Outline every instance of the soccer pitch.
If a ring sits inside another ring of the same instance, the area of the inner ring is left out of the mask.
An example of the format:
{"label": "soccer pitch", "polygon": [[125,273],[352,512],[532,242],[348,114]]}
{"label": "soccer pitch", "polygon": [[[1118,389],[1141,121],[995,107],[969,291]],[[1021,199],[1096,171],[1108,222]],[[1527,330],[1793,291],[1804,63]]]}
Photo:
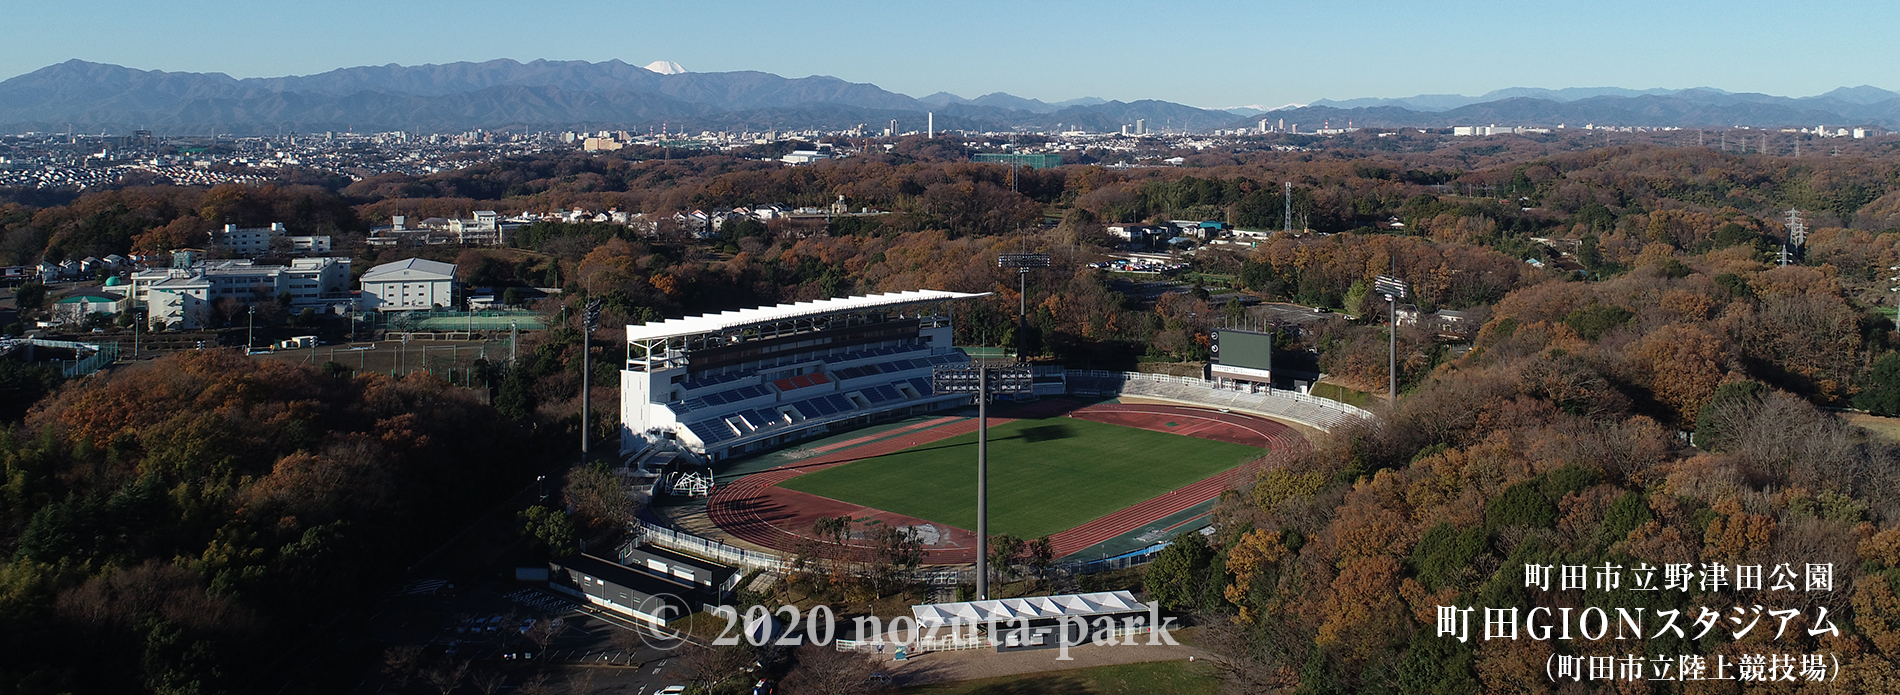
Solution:
{"label": "soccer pitch", "polygon": [[[1253,447],[1070,418],[1020,419],[990,427],[989,458],[990,531],[1031,539],[1063,531],[1258,458],[1267,451]],[[976,433],[970,433],[802,475],[780,483],[781,487],[974,531],[976,527]]]}

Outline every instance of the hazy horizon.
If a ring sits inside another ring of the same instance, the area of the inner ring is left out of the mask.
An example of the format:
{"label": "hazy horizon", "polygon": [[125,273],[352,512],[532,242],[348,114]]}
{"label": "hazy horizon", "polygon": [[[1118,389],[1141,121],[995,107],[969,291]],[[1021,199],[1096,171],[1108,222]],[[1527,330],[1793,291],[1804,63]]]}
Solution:
{"label": "hazy horizon", "polygon": [[[293,6],[210,0],[183,12],[119,0],[84,5],[25,0],[9,12],[16,27],[33,27],[0,46],[0,75],[15,76],[74,58],[149,70],[222,73],[241,78],[311,74],[364,65],[476,62],[497,58],[678,63],[697,73],[755,70],[791,77],[828,75],[918,97],[941,91],[972,97],[997,91],[1052,102],[1084,97],[1126,101],[1156,99],[1213,108],[1436,94],[1479,95],[1502,88],[1614,86],[1639,90],[1666,84],[1806,97],[1844,86],[1881,85],[1900,53],[1881,29],[1900,23],[1900,6],[1826,2],[1795,6],[1759,2],[1699,3],[1669,7],[1619,0],[1587,6],[1527,7],[1492,1],[1423,6],[1389,0],[1369,0],[1347,9],[1310,4],[1189,1],[1162,8],[1139,2],[966,3],[953,11],[839,0],[796,4],[739,2],[633,7],[596,0],[572,0],[529,6],[485,0],[397,5],[356,0]],[[1851,22],[1813,22],[1820,17],[1853,17]]]}

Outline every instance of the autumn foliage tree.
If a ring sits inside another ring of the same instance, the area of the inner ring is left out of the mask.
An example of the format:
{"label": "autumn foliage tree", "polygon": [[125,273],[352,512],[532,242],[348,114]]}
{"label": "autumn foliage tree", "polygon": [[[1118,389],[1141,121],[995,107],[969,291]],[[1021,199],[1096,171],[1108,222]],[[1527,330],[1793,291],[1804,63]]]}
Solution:
{"label": "autumn foliage tree", "polygon": [[28,687],[20,692],[236,691],[318,622],[375,592],[417,550],[518,484],[526,457],[513,427],[465,392],[421,376],[398,380],[371,374],[342,382],[290,363],[251,359],[228,351],[206,351],[163,358],[149,369],[102,375],[69,385],[34,408],[23,425],[0,434],[0,462],[8,473],[0,503],[0,532],[13,560],[0,571],[9,588],[0,594],[0,633],[33,637],[0,654],[0,680]]}

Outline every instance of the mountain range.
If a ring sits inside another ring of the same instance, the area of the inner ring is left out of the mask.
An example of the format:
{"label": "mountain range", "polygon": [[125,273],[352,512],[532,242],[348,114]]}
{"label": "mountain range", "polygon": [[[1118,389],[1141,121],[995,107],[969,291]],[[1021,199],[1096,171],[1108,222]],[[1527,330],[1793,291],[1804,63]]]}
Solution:
{"label": "mountain range", "polygon": [[933,112],[938,130],[1084,129],[1103,133],[1144,119],[1151,131],[1195,131],[1250,127],[1263,118],[1302,126],[1433,127],[1462,124],[1556,125],[1561,123],[1699,127],[1816,125],[1900,125],[1900,93],[1863,85],[1803,99],[1709,89],[1511,88],[1479,96],[1425,95],[1394,99],[1321,100],[1299,107],[1206,109],[1158,100],[1119,101],[1085,98],[1052,103],[998,92],[969,99],[942,91],[920,98],[827,76],[789,78],[758,71],[695,73],[665,60],[641,67],[622,62],[500,60],[412,66],[394,65],[350,67],[312,75],[237,79],[221,73],[162,72],[71,60],[0,82],[0,131],[123,132],[141,128],[173,134],[259,134],[332,130],[450,132],[471,129],[560,129],[639,128],[664,123],[682,130],[845,129],[862,123],[875,132],[894,118],[902,130],[922,130],[926,112]]}

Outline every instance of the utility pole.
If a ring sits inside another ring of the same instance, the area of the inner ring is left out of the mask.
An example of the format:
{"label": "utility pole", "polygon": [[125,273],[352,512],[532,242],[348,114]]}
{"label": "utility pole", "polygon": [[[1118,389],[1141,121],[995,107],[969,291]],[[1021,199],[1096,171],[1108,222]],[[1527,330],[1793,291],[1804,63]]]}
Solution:
{"label": "utility pole", "polygon": [[255,306],[253,305],[248,307],[247,340],[246,351],[248,355],[254,344]]}
{"label": "utility pole", "polygon": [[591,334],[597,326],[601,309],[601,301],[591,298],[591,279],[589,280],[589,299],[585,306],[583,317],[583,389],[582,396],[583,416],[581,438],[581,451],[583,464],[588,461],[591,427],[590,393],[591,389]]}

